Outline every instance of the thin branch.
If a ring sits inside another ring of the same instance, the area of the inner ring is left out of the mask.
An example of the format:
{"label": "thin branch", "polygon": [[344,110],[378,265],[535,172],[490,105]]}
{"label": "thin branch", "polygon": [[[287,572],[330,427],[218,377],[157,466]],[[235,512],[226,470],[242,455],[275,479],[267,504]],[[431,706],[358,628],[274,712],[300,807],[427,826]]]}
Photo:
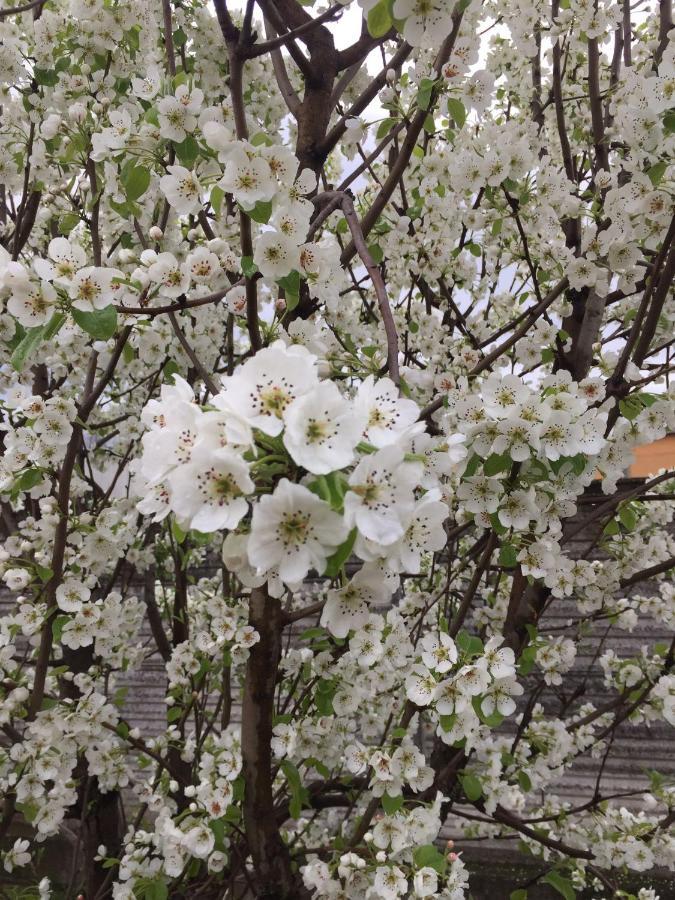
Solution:
{"label": "thin branch", "polygon": [[18,14],[42,7],[47,0],[30,0],[32,1],[15,7],[7,8],[0,10],[0,19],[2,19],[15,14]]}
{"label": "thin branch", "polygon": [[194,350],[189,343],[177,320],[174,312],[170,312],[168,315],[174,331],[183,349],[211,394],[215,395],[219,393],[219,389],[197,356]]}
{"label": "thin branch", "polygon": [[256,43],[247,48],[244,52],[246,58],[251,59],[280,48],[292,41],[305,36],[314,29],[325,22],[334,20],[340,17],[345,7],[338,4],[329,8],[310,22],[306,22],[296,28],[260,43]]}
{"label": "thin branch", "polygon": [[333,201],[338,197],[346,221],[349,227],[354,245],[371,279],[378,301],[380,313],[385,330],[387,345],[387,370],[392,380],[398,385],[400,381],[398,358],[398,335],[394,319],[380,268],[375,262],[366,243],[351,197],[347,193],[330,192],[320,195],[320,199]]}

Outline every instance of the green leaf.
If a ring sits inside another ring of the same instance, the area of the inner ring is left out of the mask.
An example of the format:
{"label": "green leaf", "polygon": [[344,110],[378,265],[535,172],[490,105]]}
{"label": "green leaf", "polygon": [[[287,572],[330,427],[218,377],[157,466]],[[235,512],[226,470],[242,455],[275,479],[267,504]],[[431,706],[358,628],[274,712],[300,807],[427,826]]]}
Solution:
{"label": "green leaf", "polygon": [[420,81],[420,86],[417,95],[417,104],[419,108],[425,110],[429,109],[435,84],[435,80],[424,78]]}
{"label": "green leaf", "polygon": [[221,818],[219,819],[211,820],[208,824],[214,835],[215,841],[215,849],[220,852],[224,852],[226,848],[225,843],[225,832],[226,824],[225,819]]}
{"label": "green leaf", "polygon": [[41,482],[43,478],[43,474],[42,470],[35,468],[30,468],[21,473],[21,475],[14,481],[14,488],[20,491],[28,491]]}
{"label": "green leaf", "polygon": [[443,874],[447,867],[446,859],[436,846],[432,844],[418,846],[413,852],[413,858],[416,868],[430,867],[436,870],[439,874]]}
{"label": "green leaf", "polygon": [[350,557],[357,535],[357,529],[355,528],[350,531],[348,538],[338,548],[333,555],[328,558],[324,576],[330,578],[336,578],[345,563]]}
{"label": "green leaf", "polygon": [[624,505],[619,510],[618,515],[621,523],[627,531],[631,531],[635,529],[637,522],[637,516],[634,510],[629,505]]}
{"label": "green leaf", "polygon": [[483,792],[480,780],[475,775],[468,775],[460,776],[460,781],[465,795],[469,801],[474,802],[480,798]]}
{"label": "green leaf", "polygon": [[66,615],[59,615],[52,621],[52,632],[54,643],[57,644],[60,642],[63,630],[70,619],[70,617]]}
{"label": "green leaf", "polygon": [[501,545],[499,555],[499,561],[501,565],[510,568],[514,568],[517,563],[517,556],[515,548],[510,543],[505,543]]}
{"label": "green leaf", "polygon": [[384,254],[379,244],[373,243],[368,246],[368,249],[372,257],[374,262],[378,265],[381,263],[384,257]]}
{"label": "green leaf", "polygon": [[309,484],[309,488],[314,494],[322,499],[331,506],[332,509],[338,512],[342,512],[344,503],[344,497],[349,487],[349,485],[345,477],[339,472],[333,472],[326,475],[319,475],[314,481]]}
{"label": "green leaf", "polygon": [[638,399],[635,396],[619,401],[619,408],[622,416],[630,421],[634,420],[642,410],[642,405]]}
{"label": "green leaf", "polygon": [[304,630],[299,636],[299,640],[311,640],[315,638],[326,638],[326,632],[324,628],[318,626],[316,627],[311,627]]}
{"label": "green leaf", "polygon": [[11,339],[5,342],[6,346],[9,351],[12,351],[16,349],[26,335],[26,329],[17,321],[15,321],[15,330]]}
{"label": "green leaf", "polygon": [[173,706],[168,709],[167,714],[167,722],[172,723],[177,721],[181,718],[182,714],[182,710],[180,706]]}
{"label": "green leaf", "polygon": [[71,311],[75,322],[86,332],[92,337],[97,340],[109,340],[114,334],[117,327],[117,313],[115,308],[112,304],[102,309],[91,311],[84,311],[74,308]]}
{"label": "green leaf", "polygon": [[45,584],[50,581],[53,576],[53,571],[51,568],[38,565],[39,564],[34,564],[35,571],[40,579]]}
{"label": "green leaf", "polygon": [[298,305],[299,301],[300,281],[301,283],[300,275],[297,270],[293,270],[290,274],[281,278],[277,282],[284,291],[284,295],[287,309],[292,310]]}
{"label": "green leaf", "polygon": [[484,697],[480,696],[474,696],[472,699],[472,706],[482,723],[491,728],[496,728],[500,726],[504,720],[504,716],[496,711],[489,714],[485,713],[482,708]]}
{"label": "green leaf", "polygon": [[456,98],[450,97],[447,102],[448,111],[460,130],[463,126],[467,117],[467,112],[462,102]]}
{"label": "green leaf", "polygon": [[368,32],[372,37],[377,38],[384,36],[391,28],[393,24],[387,0],[381,0],[368,12],[367,22]]}
{"label": "green leaf", "polygon": [[675,111],[672,110],[667,112],[664,118],[663,123],[664,131],[668,134],[675,132]]}
{"label": "green leaf", "polygon": [[[428,134],[435,134],[436,128],[435,121],[433,115],[430,114],[426,116],[424,121],[423,126],[424,131]],[[439,196],[445,196],[445,189],[443,185],[437,185],[436,190]]]}
{"label": "green leaf", "polygon": [[289,807],[290,816],[294,819],[298,819],[301,815],[303,802],[307,800],[307,792],[303,787],[297,767],[293,763],[288,760],[282,760],[280,767],[286,777],[288,784],[291,796]]}
{"label": "green leaf", "polygon": [[115,730],[118,736],[124,739],[128,737],[130,729],[126,722],[120,722],[117,726]]}
{"label": "green leaf", "polygon": [[463,476],[467,478],[472,477],[476,472],[481,462],[481,458],[477,454],[473,454],[469,460],[464,471]]}
{"label": "green leaf", "polygon": [[325,779],[330,778],[330,769],[324,764],[315,758],[313,757],[308,757],[304,762],[307,767],[312,767]]}
{"label": "green leaf", "polygon": [[257,272],[257,267],[252,257],[250,256],[243,256],[241,260],[241,268],[244,275],[249,278],[253,277]]}
{"label": "green leaf", "polygon": [[167,886],[165,881],[162,879],[160,880],[155,880],[148,883],[145,889],[144,900],[167,900],[169,895]]}
{"label": "green leaf", "polygon": [[10,360],[12,367],[17,371],[21,371],[27,358],[39,345],[42,341],[45,329],[45,325],[27,329],[26,333],[11,355]]}
{"label": "green leaf", "polygon": [[80,221],[79,215],[75,213],[68,213],[63,215],[59,218],[58,227],[59,233],[62,235],[67,236],[76,228]]}
{"label": "green leaf", "polygon": [[620,529],[619,525],[615,519],[611,519],[603,529],[603,534],[610,536],[614,536],[620,533]]}
{"label": "green leaf", "polygon": [[260,200],[250,209],[243,208],[245,213],[253,220],[261,224],[267,224],[271,216],[273,205],[271,201],[264,201]]}
{"label": "green leaf", "polygon": [[27,822],[33,822],[40,810],[37,804],[27,801],[22,803],[18,801],[15,805],[18,812],[25,818]]}
{"label": "green leaf", "polygon": [[576,900],[576,893],[571,881],[563,876],[559,873],[553,870],[546,875],[541,881],[550,885],[567,900]]}
{"label": "green leaf", "polygon": [[458,647],[466,654],[470,656],[480,655],[483,650],[483,643],[479,637],[475,635],[471,635],[465,631],[460,631],[455,640]]}
{"label": "green leaf", "polygon": [[661,160],[661,161],[652,166],[647,171],[647,175],[655,188],[662,180],[667,168],[668,164],[665,160]]}
{"label": "green leaf", "polygon": [[36,67],[34,69],[34,78],[37,84],[45,86],[54,86],[58,84],[58,73],[52,69],[43,69]]}
{"label": "green leaf", "polygon": [[395,126],[397,122],[397,120],[393,118],[385,118],[379,125],[376,132],[376,139],[380,140],[386,136]]}
{"label": "green leaf", "polygon": [[530,778],[524,770],[520,770],[517,776],[519,784],[522,790],[527,793],[532,790],[532,783]]}
{"label": "green leaf", "polygon": [[175,541],[179,544],[182,544],[185,540],[187,536],[187,532],[183,531],[183,530],[174,518],[171,523],[171,531]]}
{"label": "green leaf", "polygon": [[320,679],[317,683],[314,698],[314,702],[317,709],[320,714],[326,716],[334,715],[333,698],[337,691],[337,682],[333,680],[324,679]]}
{"label": "green leaf", "polygon": [[529,674],[534,667],[536,655],[536,648],[530,645],[524,649],[519,659],[517,671],[522,676]]}
{"label": "green leaf", "polygon": [[140,48],[140,26],[135,26],[129,30],[130,31],[125,32],[126,36],[133,51],[138,51]]}
{"label": "green leaf", "polygon": [[60,329],[67,317],[64,313],[55,313],[47,324],[44,327],[43,340],[50,340]]}
{"label": "green leaf", "polygon": [[134,166],[123,175],[122,181],[128,201],[134,202],[139,199],[149,187],[151,176],[150,170],[143,166]]}
{"label": "green leaf", "polygon": [[180,368],[176,362],[172,359],[168,359],[162,370],[165,381],[173,381],[173,376],[176,374],[180,374]]}
{"label": "green leaf", "polygon": [[384,793],[381,798],[382,808],[387,815],[394,815],[403,805],[404,799],[402,795],[392,797],[386,793]]}
{"label": "green leaf", "polygon": [[211,189],[210,201],[216,216],[220,216],[223,200],[225,195],[223,189],[216,185]]}
{"label": "green leaf", "polygon": [[507,453],[502,454],[492,454],[484,461],[483,470],[486,476],[493,476],[509,469],[511,465],[511,456]]}
{"label": "green leaf", "polygon": [[273,146],[274,142],[272,138],[266,132],[260,131],[254,134],[250,139],[250,143],[254,146]]}
{"label": "green leaf", "polygon": [[528,895],[527,890],[523,889],[519,889],[512,892],[509,897],[509,900],[527,900]]}
{"label": "green leaf", "polygon": [[492,236],[498,236],[502,231],[503,220],[501,218],[495,220],[492,225],[491,232]]}
{"label": "green leaf", "polygon": [[199,147],[195,139],[192,135],[188,134],[182,142],[173,144],[179,163],[190,170],[200,153]]}

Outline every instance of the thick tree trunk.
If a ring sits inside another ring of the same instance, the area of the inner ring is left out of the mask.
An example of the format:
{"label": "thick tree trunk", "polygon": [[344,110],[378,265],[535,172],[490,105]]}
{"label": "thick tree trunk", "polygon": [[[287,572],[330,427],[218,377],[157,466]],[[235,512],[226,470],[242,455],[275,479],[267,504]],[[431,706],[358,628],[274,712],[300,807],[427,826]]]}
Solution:
{"label": "thick tree trunk", "polygon": [[251,649],[247,665],[242,707],[242,749],[245,790],[243,809],[245,829],[258,887],[257,897],[272,900],[296,900],[308,896],[298,875],[293,873],[289,852],[279,833],[274,812],[271,740],[272,736],[275,686],[281,650],[282,614],[280,600],[269,597],[264,587],[251,592],[249,621],[260,636],[259,642]]}

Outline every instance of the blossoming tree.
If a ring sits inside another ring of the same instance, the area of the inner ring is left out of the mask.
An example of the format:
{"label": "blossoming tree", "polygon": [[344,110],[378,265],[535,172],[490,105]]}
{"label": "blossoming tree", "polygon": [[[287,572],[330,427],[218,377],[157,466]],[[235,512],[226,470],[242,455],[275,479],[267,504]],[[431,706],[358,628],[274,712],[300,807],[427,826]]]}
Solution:
{"label": "blossoming tree", "polygon": [[[0,277],[2,576],[10,597],[0,621],[0,828],[4,879],[16,878],[24,897],[145,898],[464,898],[470,889],[465,861],[443,843],[447,833],[517,838],[534,863],[528,883],[545,882],[562,896],[617,896],[624,871],[643,872],[639,900],[653,899],[648,870],[675,864],[675,792],[659,772],[617,801],[606,790],[602,772],[619,730],[661,720],[675,725],[674,645],[646,645],[630,657],[612,647],[612,635],[646,617],[673,628],[672,471],[623,487],[633,448],[675,429],[670,379],[675,253],[675,41],[670,1],[586,0],[365,0],[316,8],[296,0],[251,0],[241,9],[194,0],[34,0],[1,9]],[[166,668],[166,725],[159,732],[129,719],[121,679],[153,656]],[[590,701],[582,678],[570,686],[578,640],[596,623],[612,624],[594,654],[606,701]],[[596,788],[574,807],[555,794],[562,775],[583,755],[598,759]],[[42,849],[59,835],[71,835],[68,865],[46,872]],[[581,556],[570,549],[573,536],[589,524],[594,532]],[[528,884],[505,884],[499,897],[528,898]],[[546,619],[560,608],[568,624],[549,633]],[[569,519],[598,493],[585,525]]]}

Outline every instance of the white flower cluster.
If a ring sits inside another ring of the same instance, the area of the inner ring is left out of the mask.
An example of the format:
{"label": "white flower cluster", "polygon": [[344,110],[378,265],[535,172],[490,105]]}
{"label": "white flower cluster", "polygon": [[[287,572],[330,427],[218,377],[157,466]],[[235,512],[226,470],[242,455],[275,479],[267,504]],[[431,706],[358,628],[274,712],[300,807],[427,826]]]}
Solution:
{"label": "white flower cluster", "polygon": [[[366,854],[348,852],[341,855],[333,867],[318,859],[311,860],[302,869],[304,884],[313,892],[312,897],[336,900],[341,897],[363,897],[369,900],[397,900],[405,895],[416,898],[435,897],[444,900],[463,900],[468,883],[468,873],[460,856],[452,851],[444,855],[432,844],[441,825],[440,810],[442,799],[439,794],[434,803],[428,807],[419,806],[413,810],[381,817],[373,828],[365,834]],[[405,870],[411,870],[410,881]]]}
{"label": "white flower cluster", "polygon": [[[424,479],[424,464],[411,450],[421,428],[417,404],[400,396],[391,380],[366,378],[352,397],[341,392],[334,382],[320,380],[316,357],[303,347],[278,341],[242,365],[204,409],[195,402],[192,390],[182,379],[162,388],[162,400],[149,402],[142,417],[150,429],[144,436],[141,470],[149,488],[138,509],[159,521],[172,511],[181,527],[204,532],[228,530],[223,558],[245,583],[254,585],[266,580],[277,595],[286,586],[298,586],[311,569],[323,575],[329,559],[350,536],[354,552],[368,564],[328,605],[327,618],[334,607],[365,610],[365,601],[387,590],[381,576],[369,574],[383,563],[392,571],[419,571],[421,551],[440,549],[444,541],[443,522],[448,512],[437,488]],[[277,463],[283,472],[292,467],[307,474],[297,484],[284,477],[256,499],[256,483]],[[341,471],[353,466],[348,475]]]}
{"label": "white flower cluster", "polygon": [[504,638],[497,636],[490,638],[484,646],[478,638],[468,638],[460,658],[456,644],[447,633],[441,632],[437,635],[428,634],[422,639],[420,660],[414,665],[406,679],[407,698],[420,707],[430,707],[434,710],[438,736],[445,743],[452,745],[466,737],[467,747],[472,746],[483,721],[495,723],[512,714],[517,709],[513,697],[522,694],[523,689],[515,677],[515,657],[512,648],[501,646]]}

